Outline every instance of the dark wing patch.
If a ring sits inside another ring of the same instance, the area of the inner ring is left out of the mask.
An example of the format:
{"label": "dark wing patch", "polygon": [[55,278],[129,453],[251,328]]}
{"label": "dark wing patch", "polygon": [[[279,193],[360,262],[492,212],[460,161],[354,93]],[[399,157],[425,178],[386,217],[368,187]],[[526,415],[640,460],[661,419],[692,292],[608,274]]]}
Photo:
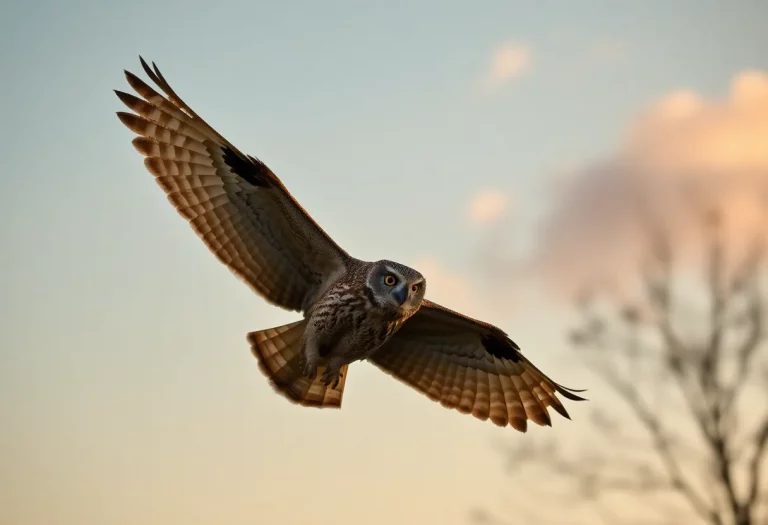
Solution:
{"label": "dark wing patch", "polygon": [[251,184],[258,187],[266,188],[270,186],[271,172],[262,162],[249,156],[245,158],[237,154],[229,146],[222,146],[223,158],[224,162],[231,168],[233,172],[241,177],[246,181]]}
{"label": "dark wing patch", "polygon": [[516,362],[520,361],[520,348],[510,338],[500,335],[496,331],[482,336],[481,341],[483,346],[489,354],[499,359],[504,359]]}

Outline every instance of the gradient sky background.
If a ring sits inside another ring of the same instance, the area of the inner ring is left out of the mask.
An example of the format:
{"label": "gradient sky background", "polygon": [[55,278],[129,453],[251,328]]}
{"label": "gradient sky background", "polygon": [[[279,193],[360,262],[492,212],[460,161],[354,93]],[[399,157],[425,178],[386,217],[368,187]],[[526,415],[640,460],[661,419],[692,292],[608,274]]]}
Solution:
{"label": "gradient sky background", "polygon": [[[0,102],[3,163],[0,197],[0,523],[16,525],[221,524],[316,524],[467,523],[469,508],[483,504],[504,513],[527,506],[525,492],[506,479],[493,440],[533,440],[553,431],[577,436],[589,424],[586,405],[568,405],[573,421],[555,420],[553,429],[534,428],[523,436],[444,409],[364,363],[352,367],[343,410],[331,413],[295,408],[273,394],[251,357],[244,333],[296,320],[296,315],[269,307],[221,266],[171,208],[129,142],[132,137],[113,114],[123,108],[111,89],[127,89],[122,69],[141,73],[137,55],[156,61],[171,84],[192,107],[238,147],[264,160],[333,238],[355,256],[366,259],[390,258],[425,269],[431,298],[500,325],[556,380],[571,387],[587,387],[596,401],[604,391],[567,353],[564,340],[569,307],[534,292],[496,286],[479,258],[502,235],[505,249],[524,254],[535,243],[538,222],[553,204],[548,190],[560,172],[615,150],[630,123],[646,106],[679,89],[690,89],[706,99],[726,99],[733,78],[742,71],[768,69],[768,5],[764,2],[661,1],[617,2],[496,2],[89,2],[3,2],[0,6]],[[484,204],[472,212],[473,198]]]}

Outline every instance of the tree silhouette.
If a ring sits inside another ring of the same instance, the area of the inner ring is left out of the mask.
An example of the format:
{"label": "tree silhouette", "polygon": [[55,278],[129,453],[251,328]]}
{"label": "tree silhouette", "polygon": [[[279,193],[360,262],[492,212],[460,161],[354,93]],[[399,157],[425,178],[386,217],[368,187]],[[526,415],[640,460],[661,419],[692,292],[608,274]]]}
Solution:
{"label": "tree silhouette", "polygon": [[[701,273],[690,272],[690,260],[680,265],[670,233],[648,217],[644,222],[649,247],[640,266],[637,300],[627,301],[586,292],[576,303],[581,320],[569,338],[579,360],[601,379],[614,399],[593,399],[592,425],[596,435],[576,444],[561,433],[544,442],[526,440],[524,445],[504,449],[515,476],[530,468],[542,469],[554,480],[564,482],[570,494],[588,503],[606,523],[698,523],[716,525],[768,525],[768,484],[765,461],[768,451],[768,350],[766,342],[766,268],[765,235],[759,236],[737,257],[725,235],[720,213],[703,213],[704,253]],[[476,513],[475,522],[503,523],[486,513]],[[633,499],[633,505],[616,505],[617,493]],[[647,511],[643,520],[637,521],[638,507]]]}

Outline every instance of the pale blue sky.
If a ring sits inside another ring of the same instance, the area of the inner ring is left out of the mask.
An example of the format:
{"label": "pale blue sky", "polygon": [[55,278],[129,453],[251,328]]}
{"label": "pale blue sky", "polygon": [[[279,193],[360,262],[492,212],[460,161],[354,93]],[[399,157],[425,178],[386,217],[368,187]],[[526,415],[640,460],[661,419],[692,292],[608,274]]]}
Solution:
{"label": "pale blue sky", "polygon": [[[264,160],[323,227],[352,254],[365,259],[392,258],[409,264],[428,257],[479,288],[473,257],[483,235],[467,225],[464,210],[470,195],[487,187],[510,193],[518,210],[508,243],[523,243],[536,233],[534,219],[547,208],[546,183],[556,170],[612,150],[631,119],[649,103],[677,88],[691,88],[706,97],[722,97],[732,76],[743,70],[768,67],[768,4],[761,2],[663,1],[633,2],[393,2],[6,2],[0,3],[0,103],[3,168],[0,185],[0,417],[0,522],[13,524],[224,523],[394,523],[464,523],[469,505],[498,502],[508,489],[489,443],[491,437],[524,438],[439,407],[365,364],[352,368],[343,411],[329,415],[298,409],[273,396],[249,353],[244,333],[290,321],[296,316],[267,306],[217,262],[172,209],[143,167],[114,111],[123,109],[111,89],[128,89],[121,70],[140,72],[138,54],[156,62],[179,94],[238,147]],[[579,388],[588,376],[560,362],[563,331],[559,312],[518,309],[493,318],[538,359],[562,383]],[[490,95],[477,90],[495,49],[507,42],[525,45],[531,52],[531,68]],[[574,423],[557,420],[553,431],[575,432],[585,423],[585,408],[573,407]],[[292,485],[303,480],[315,491],[302,506]]]}

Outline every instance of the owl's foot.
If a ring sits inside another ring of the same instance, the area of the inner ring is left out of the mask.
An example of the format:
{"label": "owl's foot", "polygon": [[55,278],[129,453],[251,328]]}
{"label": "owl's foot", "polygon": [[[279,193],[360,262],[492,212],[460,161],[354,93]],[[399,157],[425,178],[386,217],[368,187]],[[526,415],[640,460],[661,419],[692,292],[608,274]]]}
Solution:
{"label": "owl's foot", "polygon": [[306,355],[302,355],[300,361],[300,366],[304,377],[311,381],[315,379],[317,375],[317,369],[318,367],[317,358],[310,357],[309,360]]}
{"label": "owl's foot", "polygon": [[334,390],[338,385],[340,381],[341,377],[340,371],[331,367],[328,367],[323,374],[322,381],[324,385]]}

